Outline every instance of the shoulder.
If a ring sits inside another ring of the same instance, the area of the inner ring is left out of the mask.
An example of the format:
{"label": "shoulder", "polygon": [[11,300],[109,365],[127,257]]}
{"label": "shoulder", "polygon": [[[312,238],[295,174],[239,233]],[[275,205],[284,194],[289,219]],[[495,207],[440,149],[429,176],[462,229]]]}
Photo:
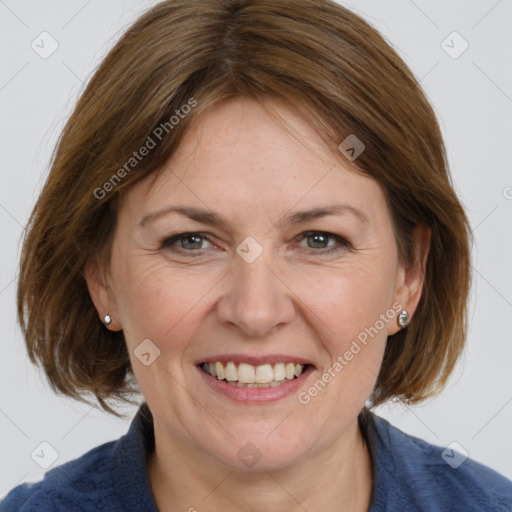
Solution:
{"label": "shoulder", "polygon": [[512,482],[492,469],[471,459],[455,446],[443,447],[432,444],[403,432],[382,418],[375,416],[375,434],[372,438],[380,497],[389,506],[392,502],[396,509],[402,504],[415,505],[414,510],[452,510],[506,512],[512,511]]}
{"label": "shoulder", "polygon": [[33,484],[23,484],[13,489],[0,504],[0,512],[114,512],[130,510],[143,510],[149,512],[157,512],[152,495],[146,467],[148,454],[154,449],[154,441],[152,417],[147,405],[143,404],[133,419],[128,432],[117,440],[106,443],[91,450],[79,458],[58,467],[46,473],[45,478],[40,482]]}
{"label": "shoulder", "polygon": [[113,475],[113,453],[116,442],[110,442],[93,449],[79,458],[58,467],[46,473],[42,481],[32,484],[23,484],[16,487],[8,494],[0,504],[0,512],[39,512],[70,511],[75,512],[87,510],[104,510],[99,504],[112,493],[114,488]]}

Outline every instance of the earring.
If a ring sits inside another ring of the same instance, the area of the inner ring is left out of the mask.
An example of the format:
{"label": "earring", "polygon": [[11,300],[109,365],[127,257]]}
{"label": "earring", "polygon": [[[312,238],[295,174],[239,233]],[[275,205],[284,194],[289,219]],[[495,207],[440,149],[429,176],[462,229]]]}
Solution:
{"label": "earring", "polygon": [[401,327],[404,328],[408,325],[409,321],[409,314],[406,310],[402,310],[398,317],[398,322]]}
{"label": "earring", "polygon": [[107,313],[104,318],[104,321],[105,325],[109,325],[112,321],[111,316]]}

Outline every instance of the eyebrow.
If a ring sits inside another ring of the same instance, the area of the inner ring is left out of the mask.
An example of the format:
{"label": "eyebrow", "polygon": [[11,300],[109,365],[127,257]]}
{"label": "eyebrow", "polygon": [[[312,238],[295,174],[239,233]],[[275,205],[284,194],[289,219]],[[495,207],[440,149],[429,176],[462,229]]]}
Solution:
{"label": "eyebrow", "polygon": [[[345,204],[339,204],[323,207],[319,207],[308,210],[294,212],[286,216],[275,225],[281,228],[306,222],[311,220],[334,215],[351,215],[363,223],[369,223],[370,219],[365,212],[353,206]],[[228,229],[230,224],[222,217],[213,211],[200,208],[184,206],[171,206],[145,215],[139,223],[139,226],[144,226],[167,214],[174,212],[184,215],[197,222],[216,227]]]}

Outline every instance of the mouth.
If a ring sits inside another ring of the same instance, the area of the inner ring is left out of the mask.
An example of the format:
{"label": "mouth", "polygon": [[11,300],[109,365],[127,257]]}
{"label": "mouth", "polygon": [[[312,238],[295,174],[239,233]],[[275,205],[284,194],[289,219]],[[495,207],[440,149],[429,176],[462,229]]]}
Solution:
{"label": "mouth", "polygon": [[221,381],[233,387],[244,388],[267,388],[280,386],[293,381],[301,377],[313,365],[296,362],[286,362],[266,363],[258,365],[254,365],[244,362],[226,361],[213,361],[209,362],[202,362],[198,366],[203,372],[218,381]]}

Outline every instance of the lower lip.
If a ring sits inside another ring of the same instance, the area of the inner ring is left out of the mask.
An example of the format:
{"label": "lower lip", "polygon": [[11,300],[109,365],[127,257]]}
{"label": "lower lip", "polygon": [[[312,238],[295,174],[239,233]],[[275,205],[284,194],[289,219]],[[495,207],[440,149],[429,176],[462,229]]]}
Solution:
{"label": "lower lip", "polygon": [[229,384],[224,380],[219,380],[208,374],[198,366],[197,369],[207,385],[215,391],[237,402],[268,402],[275,401],[296,393],[299,389],[306,381],[309,376],[315,369],[310,365],[299,377],[288,382],[276,386],[265,388],[250,388],[233,386]]}

